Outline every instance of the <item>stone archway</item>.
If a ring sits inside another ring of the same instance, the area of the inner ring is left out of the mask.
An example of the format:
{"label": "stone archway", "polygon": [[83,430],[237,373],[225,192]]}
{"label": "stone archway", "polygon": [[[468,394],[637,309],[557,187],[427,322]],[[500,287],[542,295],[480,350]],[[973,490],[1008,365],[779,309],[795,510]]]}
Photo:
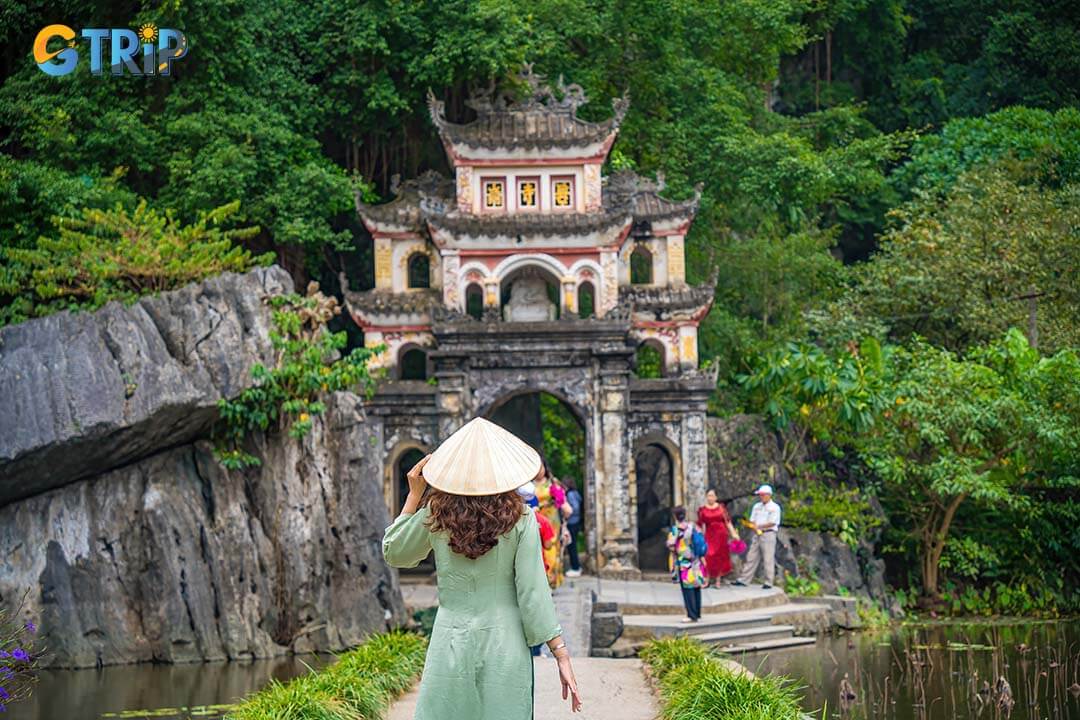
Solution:
{"label": "stone archway", "polygon": [[670,452],[660,444],[651,443],[640,445],[634,456],[639,563],[642,571],[662,571],[667,569],[666,535],[671,523],[671,510],[675,505],[675,462]]}
{"label": "stone archway", "polygon": [[[408,491],[407,473],[429,450],[419,443],[412,441],[402,441],[390,454],[390,461],[386,465],[386,475],[384,479],[384,491],[391,518],[397,517],[405,501]],[[401,573],[428,574],[434,572],[434,557],[430,555],[414,569],[402,569]]]}
{"label": "stone archway", "polygon": [[582,496],[582,528],[584,539],[584,553],[581,559],[587,569],[595,571],[595,544],[597,540],[593,511],[595,501],[590,462],[591,444],[586,415],[567,398],[556,391],[526,388],[510,392],[495,400],[481,414],[509,430],[540,451],[545,457],[552,473],[565,483],[570,479]]}

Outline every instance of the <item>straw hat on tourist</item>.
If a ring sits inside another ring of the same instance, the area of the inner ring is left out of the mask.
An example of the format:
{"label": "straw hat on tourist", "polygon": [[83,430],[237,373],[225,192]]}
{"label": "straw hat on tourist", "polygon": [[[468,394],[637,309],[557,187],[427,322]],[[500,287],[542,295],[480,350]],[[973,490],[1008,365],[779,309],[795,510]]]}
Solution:
{"label": "straw hat on tourist", "polygon": [[540,456],[535,450],[512,433],[484,418],[475,418],[454,433],[436,449],[422,470],[423,477],[431,487],[449,494],[471,496],[494,495],[512,491],[537,477],[542,467]]}

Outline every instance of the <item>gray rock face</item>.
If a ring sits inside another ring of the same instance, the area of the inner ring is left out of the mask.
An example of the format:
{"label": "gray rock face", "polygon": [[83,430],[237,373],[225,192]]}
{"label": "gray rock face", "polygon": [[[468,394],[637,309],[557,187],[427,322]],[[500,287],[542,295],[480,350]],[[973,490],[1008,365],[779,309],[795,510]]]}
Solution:
{"label": "gray rock face", "polygon": [[236,394],[250,383],[250,369],[256,362],[271,363],[272,353],[268,332],[272,316],[262,301],[269,295],[293,290],[292,281],[284,270],[271,266],[240,275],[229,273],[155,297],[143,298],[129,308],[114,302],[93,313],[61,313],[0,329],[0,396],[6,408],[0,415],[0,505],[143,459],[166,447],[182,445],[202,436],[216,415],[217,399]]}
{"label": "gray rock face", "polygon": [[[726,418],[708,418],[709,447],[709,476],[721,499],[729,499],[728,508],[733,517],[746,516],[755,500],[752,493],[760,483],[771,483],[777,491],[777,499],[782,505],[788,492],[799,487],[801,481],[792,477],[784,467],[782,449],[777,435],[769,429],[762,418],[750,415],[738,415]],[[862,539],[858,547],[852,548],[831,534],[782,526],[777,547],[778,580],[782,580],[784,570],[794,574],[804,569],[813,570],[825,593],[836,593],[841,586],[857,595],[885,600],[884,563],[875,557],[872,539]],[[750,533],[744,529],[741,536],[749,545]]]}
{"label": "gray rock face", "polygon": [[405,620],[396,576],[381,561],[381,535],[389,520],[381,493],[375,431],[364,423],[360,399],[348,392],[331,396],[326,414],[303,441],[275,435],[257,443],[262,466],[242,472],[224,470],[213,458],[209,445],[202,441],[179,445],[103,474],[0,508],[0,599],[7,600],[31,588],[27,616],[38,618],[54,665],[78,667],[144,661],[174,662],[265,657],[296,651],[339,650],[360,642],[368,633]]}

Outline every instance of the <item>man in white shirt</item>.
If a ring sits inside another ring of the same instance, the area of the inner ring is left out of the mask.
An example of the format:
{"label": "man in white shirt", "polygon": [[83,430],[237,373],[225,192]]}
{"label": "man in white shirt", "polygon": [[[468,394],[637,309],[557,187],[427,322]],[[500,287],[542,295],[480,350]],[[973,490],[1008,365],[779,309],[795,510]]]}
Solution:
{"label": "man in white shirt", "polygon": [[745,586],[753,580],[759,565],[763,565],[764,582],[763,589],[771,588],[775,578],[775,553],[781,514],[779,505],[771,500],[773,491],[770,485],[763,483],[755,493],[761,500],[753,505],[750,518],[750,526],[755,532],[748,550],[742,572],[733,585]]}

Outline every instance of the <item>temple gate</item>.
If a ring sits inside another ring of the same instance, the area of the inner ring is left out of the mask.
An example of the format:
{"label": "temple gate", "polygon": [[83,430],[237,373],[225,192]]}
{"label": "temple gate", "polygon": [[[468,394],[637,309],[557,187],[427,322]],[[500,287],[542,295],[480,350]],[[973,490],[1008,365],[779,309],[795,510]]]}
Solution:
{"label": "temple gate", "polygon": [[[679,203],[661,197],[662,185],[624,171],[604,179],[601,169],[629,104],[624,97],[613,101],[614,117],[596,124],[577,119],[577,108],[587,101],[580,86],[559,84],[553,90],[527,66],[521,77],[531,91],[519,102],[491,92],[470,99],[478,119],[463,125],[447,121],[443,102],[429,96],[429,110],[455,172],[452,181],[432,171],[400,185],[391,203],[358,206],[359,215],[374,239],[375,289],[353,293],[342,277],[348,312],[365,333],[365,345],[385,347],[372,366],[387,371],[366,411],[382,428],[387,503],[397,512],[404,463],[431,449],[473,416],[488,415],[515,395],[548,392],[567,404],[585,430],[586,457],[581,489],[585,498],[588,566],[606,577],[640,576],[639,542],[655,544],[650,527],[668,510],[662,503],[696,505],[703,500],[707,477],[705,410],[716,376],[698,369],[697,328],[712,303],[713,286],[690,287],[685,280],[684,239],[697,207],[697,198]],[[639,454],[665,452],[669,488],[639,512],[638,487],[654,487],[638,482]],[[635,359],[643,346],[658,353],[660,378],[636,378]],[[639,516],[649,525],[650,537],[639,537]]]}

